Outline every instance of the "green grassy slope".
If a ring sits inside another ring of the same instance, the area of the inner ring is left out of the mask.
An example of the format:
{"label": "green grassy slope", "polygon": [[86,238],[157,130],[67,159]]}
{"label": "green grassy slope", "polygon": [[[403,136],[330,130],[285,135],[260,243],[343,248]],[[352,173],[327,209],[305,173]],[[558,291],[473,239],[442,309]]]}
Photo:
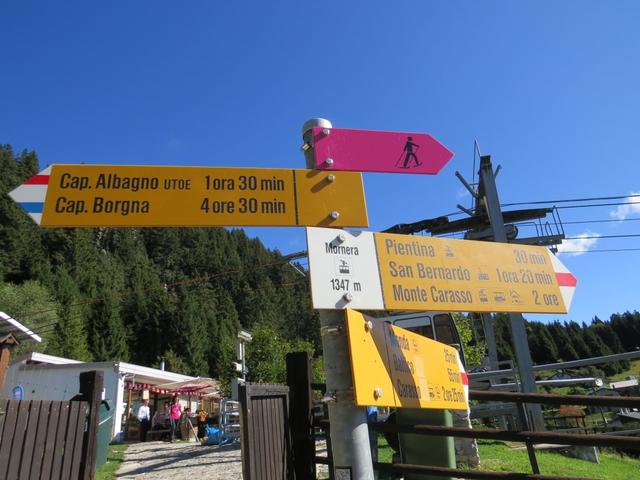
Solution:
{"label": "green grassy slope", "polygon": [[[568,476],[608,480],[628,480],[640,478],[640,460],[617,454],[607,450],[600,452],[600,464],[567,457],[558,453],[537,450],[536,455],[540,469],[542,475]],[[514,450],[514,447],[522,446],[522,444],[493,441],[479,441],[481,464],[479,470],[488,471],[507,471],[523,473],[532,473],[526,450]],[[392,451],[383,438],[379,438],[379,462],[391,463]]]}
{"label": "green grassy slope", "polygon": [[[585,477],[610,480],[628,480],[640,477],[640,461],[638,460],[605,451],[600,452],[600,464],[567,457],[558,453],[537,450],[536,454],[541,474],[546,475]],[[519,450],[515,451],[507,444],[503,442],[481,441],[479,445],[482,470],[499,471],[512,471],[526,473],[530,473],[531,469],[526,450]]]}
{"label": "green grassy slope", "polygon": [[124,457],[124,454],[128,446],[127,444],[113,444],[108,446],[107,462],[96,470],[95,480],[115,480],[115,474],[120,466]]}

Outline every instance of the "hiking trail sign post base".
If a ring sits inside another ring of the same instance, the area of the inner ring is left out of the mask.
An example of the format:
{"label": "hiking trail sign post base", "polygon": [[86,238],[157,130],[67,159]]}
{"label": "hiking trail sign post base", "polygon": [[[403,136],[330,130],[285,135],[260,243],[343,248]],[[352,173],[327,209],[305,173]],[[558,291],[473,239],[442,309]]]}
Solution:
{"label": "hiking trail sign post base", "polygon": [[325,172],[297,169],[97,165],[53,165],[28,180],[8,194],[42,227],[195,227],[218,226],[308,226],[363,227],[368,225],[365,200],[361,174],[352,172]]}

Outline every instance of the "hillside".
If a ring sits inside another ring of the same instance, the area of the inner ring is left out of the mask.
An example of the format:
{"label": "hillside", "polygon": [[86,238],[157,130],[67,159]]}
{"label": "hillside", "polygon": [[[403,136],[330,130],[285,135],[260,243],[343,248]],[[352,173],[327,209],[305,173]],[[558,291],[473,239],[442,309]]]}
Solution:
{"label": "hillside", "polygon": [[[9,145],[0,146],[0,307],[43,336],[45,342],[36,348],[52,354],[87,360],[127,360],[145,365],[157,365],[163,357],[169,368],[195,375],[220,376],[227,371],[233,356],[232,342],[239,327],[260,332],[264,341],[252,347],[262,362],[266,361],[270,349],[281,353],[290,348],[320,349],[318,318],[311,306],[308,280],[285,261],[279,252],[266,249],[258,239],[248,238],[243,230],[218,228],[40,229],[5,194],[39,171],[36,152],[15,153]],[[556,321],[550,323],[526,322],[533,361],[538,364],[589,357],[634,350],[640,346],[640,312],[614,313],[607,322],[596,318],[564,323]],[[499,314],[494,317],[499,359],[513,358],[507,315]],[[612,376],[629,368],[628,362],[612,362],[589,373]],[[254,379],[275,380],[268,372]],[[473,343],[470,331],[467,340]]]}
{"label": "hillside", "polygon": [[36,348],[51,354],[86,360],[121,360],[156,366],[165,357],[168,368],[195,375],[220,376],[232,361],[232,343],[239,328],[266,330],[268,336],[278,336],[284,342],[307,341],[319,345],[318,318],[311,308],[308,282],[278,252],[267,250],[258,239],[248,238],[242,230],[217,228],[163,229],[40,229],[5,194],[39,171],[35,152],[14,153],[10,146],[0,146],[0,310],[6,311],[41,335],[46,342]]}

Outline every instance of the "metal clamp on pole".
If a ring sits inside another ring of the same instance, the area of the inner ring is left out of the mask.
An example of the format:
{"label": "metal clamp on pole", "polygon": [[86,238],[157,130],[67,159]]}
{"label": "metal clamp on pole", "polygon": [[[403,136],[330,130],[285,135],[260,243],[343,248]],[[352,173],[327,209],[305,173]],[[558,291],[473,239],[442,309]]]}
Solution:
{"label": "metal clamp on pole", "polygon": [[332,127],[331,121],[320,118],[316,118],[309,120],[303,124],[302,132],[303,136],[303,144],[301,148],[305,156],[307,169],[315,169],[315,162],[314,141],[312,131],[313,127],[323,127],[322,131],[325,136],[330,134],[330,130]]}
{"label": "metal clamp on pole", "polygon": [[324,395],[320,398],[319,402],[326,404],[332,404],[336,402],[337,397],[334,391],[326,391]]}
{"label": "metal clamp on pole", "polygon": [[323,396],[320,400],[320,402],[328,404],[333,404],[341,402],[345,402],[349,405],[353,405],[355,400],[354,392],[353,388],[349,388],[341,390],[328,390]]}
{"label": "metal clamp on pole", "polygon": [[320,333],[323,338],[326,335],[335,335],[343,333],[344,329],[345,328],[341,325],[337,325],[333,326],[322,326],[320,329]]}

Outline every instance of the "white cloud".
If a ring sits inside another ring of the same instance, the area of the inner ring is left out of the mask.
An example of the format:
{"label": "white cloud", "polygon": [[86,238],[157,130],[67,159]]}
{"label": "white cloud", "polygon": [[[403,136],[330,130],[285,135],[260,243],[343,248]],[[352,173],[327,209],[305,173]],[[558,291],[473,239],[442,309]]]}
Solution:
{"label": "white cloud", "polygon": [[[627,218],[633,214],[640,214],[640,203],[631,203],[633,204],[620,205],[614,210],[609,213],[611,217],[617,220],[623,220]],[[623,201],[628,202],[637,202],[639,201],[638,197],[628,197]],[[640,192],[632,192],[631,195],[640,195]]]}
{"label": "white cloud", "polygon": [[597,238],[586,238],[589,237],[599,237],[600,234],[589,231],[579,234],[576,239],[564,240],[558,247],[558,253],[573,256],[577,256],[581,255],[595,246],[599,239]]}

